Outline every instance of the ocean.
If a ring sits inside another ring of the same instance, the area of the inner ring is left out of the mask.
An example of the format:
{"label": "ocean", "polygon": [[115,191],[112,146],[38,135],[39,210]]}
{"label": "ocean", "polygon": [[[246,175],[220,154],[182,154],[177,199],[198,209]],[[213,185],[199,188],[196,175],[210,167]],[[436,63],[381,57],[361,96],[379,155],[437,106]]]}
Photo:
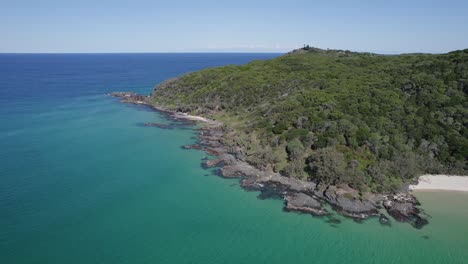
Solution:
{"label": "ocean", "polygon": [[133,91],[148,95],[157,83],[190,71],[229,64],[242,64],[253,60],[273,58],[281,54],[0,54],[0,264],[31,263],[204,263],[399,263],[468,263],[468,193],[418,192],[418,197],[429,217],[430,224],[419,230],[393,220],[391,227],[379,225],[377,218],[358,223],[340,216],[333,221],[304,214],[282,212],[282,200],[259,200],[256,192],[246,192],[239,187],[238,180],[228,180],[215,176],[199,165],[206,154],[197,150],[185,150],[180,147],[195,142],[196,127],[185,126],[168,129],[140,126],[146,122],[171,123],[165,116],[146,107],[123,104],[105,94],[114,91]]}

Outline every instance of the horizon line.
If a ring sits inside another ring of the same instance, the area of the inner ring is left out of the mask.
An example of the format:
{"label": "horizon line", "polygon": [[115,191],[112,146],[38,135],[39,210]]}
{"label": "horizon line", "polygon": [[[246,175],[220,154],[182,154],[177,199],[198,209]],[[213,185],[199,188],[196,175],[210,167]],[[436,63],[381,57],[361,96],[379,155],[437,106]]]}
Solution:
{"label": "horizon line", "polygon": [[282,51],[284,52],[276,51],[220,51],[166,51],[168,52],[163,51],[159,51],[151,52],[153,51],[143,52],[136,52],[130,51],[128,52],[0,52],[0,54],[57,54],[209,54],[207,53],[218,54],[223,53],[228,54],[232,53],[247,54],[257,54],[261,53],[268,54],[284,54],[290,51]]}
{"label": "horizon line", "polygon": [[[49,55],[58,54],[67,54],[71,55],[76,54],[285,54],[295,50],[303,49],[301,48],[297,48],[292,50],[284,51],[235,51],[237,50],[229,51],[224,50],[216,51],[131,51],[103,52],[0,52],[0,55],[15,54],[22,55],[20,54],[29,55],[38,55],[45,54],[43,55],[51,54]],[[348,50],[352,52],[363,53],[370,53],[378,55],[395,55],[418,54],[444,54],[456,51],[462,51],[468,49],[468,47],[464,49],[458,49],[442,52],[430,52],[418,51],[406,52],[398,51],[400,52],[390,51],[374,51],[352,50]],[[345,51],[349,49],[333,48],[326,48],[310,47],[325,50],[341,50]]]}

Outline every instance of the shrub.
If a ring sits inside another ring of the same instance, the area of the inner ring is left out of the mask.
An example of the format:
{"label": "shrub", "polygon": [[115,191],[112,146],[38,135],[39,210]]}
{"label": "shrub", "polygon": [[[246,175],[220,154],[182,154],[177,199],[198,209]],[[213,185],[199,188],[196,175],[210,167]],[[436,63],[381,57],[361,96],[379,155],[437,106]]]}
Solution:
{"label": "shrub", "polygon": [[288,126],[285,122],[281,122],[277,124],[273,127],[273,130],[272,128],[273,133],[278,134],[282,134],[286,129],[287,131]]}
{"label": "shrub", "polygon": [[288,140],[292,140],[293,139],[298,138],[302,140],[302,138],[306,136],[309,132],[307,129],[299,128],[300,129],[295,128],[290,130],[289,130],[286,135],[286,139]]}
{"label": "shrub", "polygon": [[306,179],[308,176],[306,172],[305,171],[306,165],[303,160],[294,160],[290,162],[286,165],[286,167],[280,172],[286,176],[294,178],[302,179]]}
{"label": "shrub", "polygon": [[299,158],[302,154],[304,152],[304,148],[302,144],[298,139],[291,140],[293,141],[288,142],[286,149],[288,153],[290,161],[291,160],[293,160]]}

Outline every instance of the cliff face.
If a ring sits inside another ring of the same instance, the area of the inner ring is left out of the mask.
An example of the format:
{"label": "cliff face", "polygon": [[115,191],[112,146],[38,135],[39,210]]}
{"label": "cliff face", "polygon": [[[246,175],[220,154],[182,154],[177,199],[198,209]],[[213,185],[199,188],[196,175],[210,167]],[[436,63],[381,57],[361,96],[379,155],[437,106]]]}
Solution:
{"label": "cliff face", "polygon": [[392,192],[422,173],[467,173],[468,140],[467,135],[468,50],[457,51],[439,55],[419,54],[389,56],[312,48],[308,50],[298,50],[268,61],[256,61],[240,66],[229,66],[206,69],[169,80],[155,87],[148,101],[166,109],[203,115],[220,120],[227,126],[223,144],[240,155],[249,164],[257,168],[304,180],[311,180],[326,184],[347,184],[363,192]]}

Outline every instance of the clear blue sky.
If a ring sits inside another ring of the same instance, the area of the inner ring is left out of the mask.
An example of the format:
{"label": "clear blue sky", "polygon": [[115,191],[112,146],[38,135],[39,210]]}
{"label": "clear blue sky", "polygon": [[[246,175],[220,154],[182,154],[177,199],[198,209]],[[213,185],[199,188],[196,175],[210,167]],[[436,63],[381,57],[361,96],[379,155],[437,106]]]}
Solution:
{"label": "clear blue sky", "polygon": [[397,0],[327,1],[298,1],[292,0],[276,1],[234,0],[230,1],[214,0],[185,1],[181,0],[163,1],[154,0],[132,1],[108,0],[76,0],[72,1],[34,0],[0,0],[0,52],[224,52],[228,51],[249,52],[284,52],[306,44],[322,48],[334,48],[383,53],[424,52],[440,53],[458,49],[468,48],[468,1]]}

